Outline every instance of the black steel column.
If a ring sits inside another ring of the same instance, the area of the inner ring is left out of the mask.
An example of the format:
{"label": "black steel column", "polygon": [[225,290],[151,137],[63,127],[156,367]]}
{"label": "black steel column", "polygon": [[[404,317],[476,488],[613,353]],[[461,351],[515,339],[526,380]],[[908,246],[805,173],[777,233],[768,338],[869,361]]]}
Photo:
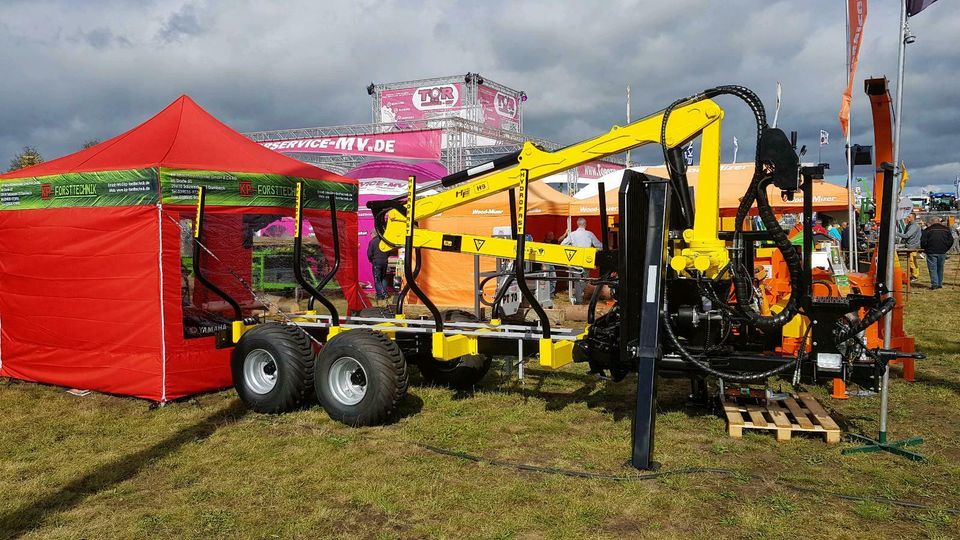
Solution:
{"label": "black steel column", "polygon": [[656,412],[656,365],[662,354],[660,343],[660,314],[663,292],[663,272],[667,246],[670,194],[667,180],[649,178],[640,173],[626,171],[620,193],[620,251],[622,255],[619,268],[618,304],[621,310],[620,357],[625,365],[636,364],[638,373],[635,412],[632,434],[632,449],[631,464],[638,469],[650,470],[659,467],[653,460]]}

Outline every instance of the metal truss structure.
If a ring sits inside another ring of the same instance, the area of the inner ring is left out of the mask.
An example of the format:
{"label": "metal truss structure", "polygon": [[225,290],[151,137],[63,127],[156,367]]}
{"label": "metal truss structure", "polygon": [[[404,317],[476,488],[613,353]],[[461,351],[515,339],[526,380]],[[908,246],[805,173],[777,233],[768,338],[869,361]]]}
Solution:
{"label": "metal truss structure", "polygon": [[[531,141],[546,152],[560,149],[563,145],[544,139],[523,135],[522,109],[518,115],[517,130],[502,129],[483,122],[483,109],[478,97],[478,87],[484,86],[515,97],[519,107],[525,97],[525,92],[514,90],[474,73],[468,73],[464,76],[442,77],[383,84],[370,84],[366,89],[371,98],[373,123],[320,127],[261,131],[246,133],[247,137],[260,143],[297,139],[348,136],[383,133],[395,133],[439,129],[442,133],[441,163],[451,172],[461,171],[490,161],[499,157],[519,151],[524,142]],[[383,122],[379,100],[383,92],[398,89],[417,88],[458,83],[460,89],[462,106],[441,112],[426,113],[423,119],[404,121]],[[343,173],[371,159],[365,156],[307,153],[288,153],[291,157],[339,173]],[[573,169],[565,174],[566,191],[571,194],[578,184],[577,170]],[[606,161],[623,164],[622,160],[613,158]]]}

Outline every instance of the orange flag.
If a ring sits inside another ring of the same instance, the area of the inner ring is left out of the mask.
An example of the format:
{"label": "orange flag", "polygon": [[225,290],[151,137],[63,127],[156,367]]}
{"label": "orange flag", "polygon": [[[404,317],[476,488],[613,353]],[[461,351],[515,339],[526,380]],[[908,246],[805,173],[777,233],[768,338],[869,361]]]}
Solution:
{"label": "orange flag", "polygon": [[850,109],[852,97],[852,92],[862,39],[863,30],[867,15],[867,0],[848,0],[849,32],[848,38],[849,56],[849,64],[848,83],[842,97],[841,108],[839,114],[839,119],[844,136],[848,135]]}

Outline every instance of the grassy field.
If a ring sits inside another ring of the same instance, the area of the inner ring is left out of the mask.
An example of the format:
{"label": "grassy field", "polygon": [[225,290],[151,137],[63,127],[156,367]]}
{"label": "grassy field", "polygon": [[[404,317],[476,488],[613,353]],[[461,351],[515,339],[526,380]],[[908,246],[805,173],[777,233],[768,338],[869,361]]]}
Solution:
{"label": "grassy field", "polygon": [[[332,422],[318,407],[276,417],[246,412],[231,389],[155,409],[142,401],[97,395],[75,397],[58,388],[0,380],[0,537],[38,538],[694,538],[960,538],[960,354],[958,256],[949,261],[947,285],[940,292],[915,287],[908,309],[908,327],[929,357],[918,365],[916,384],[892,379],[891,437],[922,436],[928,463],[915,463],[884,454],[840,455],[849,444],[827,445],[819,438],[800,438],[777,444],[772,435],[747,433],[741,441],[727,437],[723,420],[705,411],[685,410],[686,383],[666,381],[661,385],[656,454],[665,471],[702,467],[732,469],[736,475],[703,472],[644,479],[623,465],[629,449],[633,380],[613,384],[593,380],[580,368],[553,374],[531,369],[523,385],[493,371],[470,396],[414,384],[392,425],[354,430]],[[873,397],[831,401],[822,388],[812,388],[848,431],[876,434],[880,399]],[[491,459],[620,476],[620,480],[579,478],[500,466]],[[434,452],[425,444],[484,457],[481,463]]]}

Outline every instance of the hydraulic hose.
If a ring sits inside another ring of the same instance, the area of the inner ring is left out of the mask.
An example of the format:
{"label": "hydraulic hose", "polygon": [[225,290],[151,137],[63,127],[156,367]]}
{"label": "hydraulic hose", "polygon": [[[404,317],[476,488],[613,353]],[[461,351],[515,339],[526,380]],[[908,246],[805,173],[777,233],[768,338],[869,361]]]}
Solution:
{"label": "hydraulic hose", "polygon": [[[740,313],[753,325],[761,329],[770,330],[783,326],[793,318],[799,309],[798,294],[802,287],[800,281],[802,262],[801,258],[780,225],[769,203],[766,190],[769,180],[765,178],[751,184],[750,191],[757,204],[759,216],[776,246],[784,258],[789,272],[791,293],[784,309],[776,315],[764,316],[750,308],[750,302],[753,291],[752,276],[740,274],[733,272],[734,290]],[[736,228],[738,233],[742,231],[742,223],[751,207],[743,204],[749,198],[745,196],[738,211]],[[735,267],[742,267],[742,251],[734,251]]]}
{"label": "hydraulic hose", "polygon": [[893,309],[896,303],[892,296],[886,299],[873,309],[870,310],[863,318],[842,331],[836,332],[835,337],[837,344],[842,343],[855,336],[877,322]]}
{"label": "hydraulic hose", "polygon": [[693,365],[704,372],[724,380],[736,382],[750,382],[764,379],[782,372],[795,366],[802,355],[807,340],[805,336],[797,356],[789,362],[766,371],[749,374],[728,373],[716,369],[689,353],[680,342],[673,327],[673,323],[667,311],[663,309],[661,316],[667,338],[684,361]]}
{"label": "hydraulic hose", "polygon": [[[787,304],[781,312],[772,316],[764,316],[751,309],[752,283],[753,277],[737,271],[742,267],[742,249],[734,251],[729,269],[733,280],[738,312],[756,327],[769,330],[782,326],[792,319],[799,309],[800,278],[802,262],[779,223],[770,205],[766,192],[770,177],[768,168],[773,165],[761,161],[761,139],[767,127],[765,108],[756,93],[742,86],[728,85],[716,87],[674,102],[664,110],[661,132],[661,145],[667,167],[672,168],[666,137],[668,117],[674,108],[688,103],[721,95],[730,95],[738,98],[749,106],[755,117],[757,132],[755,160],[755,171],[749,187],[738,207],[734,242],[739,242],[743,222],[756,202],[760,217],[778,249],[782,252],[790,273],[791,294]],[[748,374],[729,373],[718,370],[689,352],[679,340],[666,307],[661,314],[667,338],[682,359],[706,373],[729,381],[746,382],[764,379],[789,369],[798,363],[803,353],[803,347],[792,361],[763,372]],[[684,213],[688,213],[688,208],[681,208]],[[676,172],[671,170],[671,178]]]}
{"label": "hydraulic hose", "polygon": [[[753,292],[752,277],[736,271],[742,267],[742,251],[737,250],[733,252],[734,263],[731,268],[738,311],[753,325],[761,329],[769,330],[781,327],[794,317],[799,309],[798,296],[801,288],[800,279],[802,262],[779,223],[769,203],[766,191],[768,182],[761,159],[761,138],[767,126],[765,109],[759,97],[748,88],[736,85],[725,85],[709,89],[694,95],[677,100],[664,109],[661,131],[661,145],[667,167],[671,167],[666,140],[667,125],[670,113],[677,107],[700,100],[722,95],[730,95],[738,98],[750,107],[756,121],[757,133],[754,174],[747,191],[741,201],[737,212],[735,236],[739,240],[743,222],[756,201],[760,217],[784,257],[790,274],[791,292],[788,303],[780,313],[772,316],[761,315],[750,307],[750,300]],[[682,210],[685,214],[690,210],[681,204]]]}

